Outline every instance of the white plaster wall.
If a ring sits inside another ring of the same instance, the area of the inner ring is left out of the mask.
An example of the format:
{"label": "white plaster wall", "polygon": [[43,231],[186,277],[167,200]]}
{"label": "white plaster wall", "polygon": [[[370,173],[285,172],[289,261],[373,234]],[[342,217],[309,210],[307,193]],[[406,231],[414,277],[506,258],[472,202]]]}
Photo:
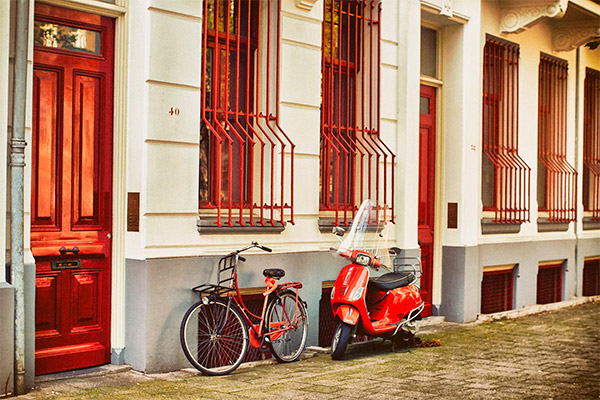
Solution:
{"label": "white plaster wall", "polygon": [[[333,235],[318,231],[319,199],[319,154],[320,122],[322,1],[318,1],[310,11],[297,8],[295,0],[283,0],[281,5],[280,80],[280,99],[279,112],[280,124],[295,144],[294,211],[295,225],[288,224],[282,234],[198,234],[196,226],[198,215],[197,203],[198,181],[198,133],[200,122],[201,27],[201,3],[196,1],[150,0],[131,4],[131,37],[136,46],[131,46],[130,67],[128,191],[141,191],[142,215],[140,226],[141,233],[128,233],[127,258],[148,258],[218,254],[253,240],[264,242],[279,252],[294,252],[326,250],[336,241]],[[397,49],[400,2],[384,0],[382,17],[382,88],[395,88],[381,91],[381,134],[385,142],[394,151],[401,146],[397,142],[398,130],[398,114],[396,106],[400,93],[397,74],[400,55]],[[180,108],[180,115],[174,118],[166,112],[172,107]],[[412,248],[416,247],[416,221],[411,233]],[[410,159],[411,176],[416,172],[416,165]],[[404,194],[417,206],[408,188]],[[412,134],[409,140],[418,145],[417,134]],[[398,209],[397,214],[415,215]],[[416,59],[403,54],[402,59]],[[414,101],[406,102],[414,108]],[[416,177],[411,184],[416,188]]]}
{"label": "white plaster wall", "polygon": [[[129,7],[129,50],[127,62],[128,68],[128,81],[127,85],[128,91],[127,106],[128,110],[127,131],[127,157],[126,192],[140,192],[140,216],[144,215],[145,207],[145,201],[148,195],[145,190],[144,172],[146,164],[144,141],[149,123],[147,105],[147,98],[148,86],[146,82],[148,76],[149,62],[147,54],[149,46],[148,5],[146,1],[131,1]],[[140,218],[140,232],[126,232],[126,258],[133,259],[144,259],[144,235],[146,222],[145,218]]]}
{"label": "white plaster wall", "polygon": [[[577,149],[579,156],[577,160],[576,167],[577,171],[583,171],[583,124],[584,90],[584,85],[586,69],[588,67],[600,72],[600,47],[593,50],[583,46],[579,50],[579,66],[578,97],[579,107],[578,118],[576,122],[576,130],[578,134]],[[578,177],[578,213],[577,236],[582,239],[600,238],[600,231],[596,230],[588,230],[584,231],[582,222],[583,214],[583,204],[582,191],[583,185],[581,172]],[[600,253],[600,248],[597,252]]]}
{"label": "white plaster wall", "polygon": [[397,207],[397,216],[396,231],[398,247],[405,249],[417,249],[417,226],[418,192],[419,114],[420,70],[420,29],[421,11],[419,2],[402,2],[398,3],[397,43],[398,65],[398,81],[397,85],[398,101],[397,119],[398,123],[396,152],[397,160],[397,177],[396,181]]}
{"label": "white plaster wall", "polygon": [[[538,118],[537,114],[538,96],[539,60],[541,52],[567,60],[569,66],[567,112],[567,159],[571,165],[575,165],[575,87],[576,51],[562,52],[554,52],[552,48],[552,34],[548,20],[542,20],[523,32],[516,34],[505,34],[500,32],[500,12],[495,1],[483,1],[482,6],[482,19],[480,52],[483,52],[486,33],[517,43],[520,47],[519,74],[519,92],[518,125],[519,155],[531,168],[531,178],[530,185],[531,195],[530,218],[531,222],[522,224],[520,233],[516,234],[488,235],[479,235],[479,243],[508,242],[570,239],[574,238],[574,224],[571,223],[567,232],[559,232],[537,233],[538,208],[537,203],[537,136]],[[473,190],[473,195],[480,199],[479,184],[477,190]],[[479,207],[480,213],[482,208],[480,200]],[[478,130],[481,134],[481,122]],[[482,152],[478,150],[479,158]]]}

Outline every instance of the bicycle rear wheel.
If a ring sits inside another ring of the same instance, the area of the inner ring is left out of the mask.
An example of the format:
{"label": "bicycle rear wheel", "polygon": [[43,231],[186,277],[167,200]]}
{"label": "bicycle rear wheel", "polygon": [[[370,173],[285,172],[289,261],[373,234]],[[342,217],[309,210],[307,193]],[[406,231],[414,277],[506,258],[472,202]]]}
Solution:
{"label": "bicycle rear wheel", "polygon": [[276,359],[281,362],[292,362],[298,359],[306,346],[308,324],[306,308],[299,296],[296,303],[296,294],[288,290],[284,290],[274,297],[269,304],[266,315],[266,332],[275,332],[282,331],[269,336],[270,340],[269,344],[272,352]]}
{"label": "bicycle rear wheel", "polygon": [[230,373],[238,367],[247,353],[249,337],[245,322],[236,306],[232,304],[228,305],[226,301],[217,300],[206,303],[200,301],[191,306],[184,316],[180,330],[180,339],[184,353],[192,365],[206,375],[225,375]]}

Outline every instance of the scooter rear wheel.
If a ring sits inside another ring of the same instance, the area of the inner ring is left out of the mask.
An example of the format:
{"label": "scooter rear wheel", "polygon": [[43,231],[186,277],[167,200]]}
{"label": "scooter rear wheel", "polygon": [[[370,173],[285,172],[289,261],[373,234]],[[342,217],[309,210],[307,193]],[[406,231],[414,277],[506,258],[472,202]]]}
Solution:
{"label": "scooter rear wheel", "polygon": [[338,360],[342,358],[347,346],[350,341],[352,334],[353,326],[341,321],[337,325],[332,341],[331,348],[331,356],[333,360]]}

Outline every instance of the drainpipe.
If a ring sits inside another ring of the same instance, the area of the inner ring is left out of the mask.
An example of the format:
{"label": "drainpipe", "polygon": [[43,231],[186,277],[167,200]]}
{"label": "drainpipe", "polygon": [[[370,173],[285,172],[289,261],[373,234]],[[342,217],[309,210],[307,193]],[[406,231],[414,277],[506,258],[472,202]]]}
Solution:
{"label": "drainpipe", "polygon": [[29,31],[29,0],[17,0],[16,7],[16,22],[14,67],[13,109],[12,132],[10,147],[10,159],[11,181],[10,185],[11,217],[10,231],[11,283],[15,289],[14,382],[14,395],[20,395],[25,393],[25,356],[24,352],[25,342],[24,288],[24,180],[25,150],[26,146],[25,137],[26,104],[27,88],[27,66]]}

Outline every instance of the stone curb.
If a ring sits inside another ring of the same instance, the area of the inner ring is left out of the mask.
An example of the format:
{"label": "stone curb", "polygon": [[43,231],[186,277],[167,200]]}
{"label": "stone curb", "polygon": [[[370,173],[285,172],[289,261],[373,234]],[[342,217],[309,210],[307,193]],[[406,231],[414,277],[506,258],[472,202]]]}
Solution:
{"label": "stone curb", "polygon": [[512,310],[490,314],[480,314],[476,322],[477,323],[489,322],[504,319],[511,319],[543,312],[556,310],[567,307],[583,304],[590,302],[600,302],[600,295],[595,296],[577,297],[572,299],[550,304],[525,306],[524,308],[516,310]]}

